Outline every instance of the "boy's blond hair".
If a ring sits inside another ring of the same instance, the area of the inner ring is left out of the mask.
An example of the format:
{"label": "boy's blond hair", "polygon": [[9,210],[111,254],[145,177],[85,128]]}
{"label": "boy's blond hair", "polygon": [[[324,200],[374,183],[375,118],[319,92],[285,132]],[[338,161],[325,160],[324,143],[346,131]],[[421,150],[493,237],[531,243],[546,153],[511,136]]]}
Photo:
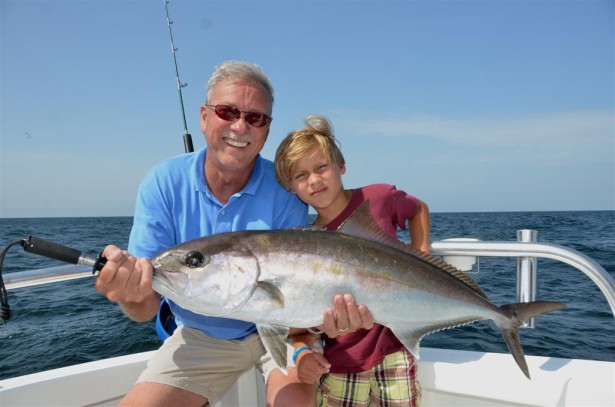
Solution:
{"label": "boy's blond hair", "polygon": [[288,190],[291,190],[291,181],[294,171],[296,163],[315,147],[319,147],[326,159],[329,165],[335,165],[340,169],[345,166],[345,160],[341,151],[338,145],[339,141],[335,139],[331,123],[323,116],[310,115],[304,121],[307,127],[289,133],[279,146],[276,152],[275,159],[275,166],[276,176],[280,184]]}

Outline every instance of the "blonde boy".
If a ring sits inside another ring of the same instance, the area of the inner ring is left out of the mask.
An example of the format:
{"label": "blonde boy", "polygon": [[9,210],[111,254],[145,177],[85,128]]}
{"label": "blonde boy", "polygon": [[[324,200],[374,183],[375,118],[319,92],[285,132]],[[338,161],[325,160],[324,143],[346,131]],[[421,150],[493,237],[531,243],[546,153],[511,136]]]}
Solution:
{"label": "blonde boy", "polygon": [[[276,153],[275,162],[276,176],[282,185],[316,210],[317,216],[314,224],[334,231],[363,202],[369,198],[372,215],[383,230],[397,238],[397,228],[405,229],[408,220],[411,244],[418,250],[429,251],[429,210],[425,203],[391,185],[375,184],[355,189],[344,189],[341,178],[346,170],[344,158],[333,135],[332,127],[326,118],[319,116],[310,116],[305,120],[306,128],[291,133],[283,140]],[[416,361],[387,327],[377,324],[370,330],[365,329],[333,338],[323,335],[324,345],[324,356],[312,351],[309,345],[315,338],[305,331],[293,336],[298,377],[305,383],[313,383],[321,379],[317,397],[319,406],[358,406],[379,405],[414,406],[420,404],[420,390],[416,377]]]}

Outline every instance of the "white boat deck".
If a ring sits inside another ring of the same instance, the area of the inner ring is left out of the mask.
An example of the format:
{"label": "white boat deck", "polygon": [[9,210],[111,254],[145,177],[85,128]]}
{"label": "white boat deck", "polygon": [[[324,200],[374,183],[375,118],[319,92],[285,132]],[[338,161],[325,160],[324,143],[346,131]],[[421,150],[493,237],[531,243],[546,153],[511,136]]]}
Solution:
{"label": "white boat deck", "polygon": [[[427,406],[615,406],[615,362],[564,359],[534,356],[526,356],[532,379],[528,380],[519,370],[511,355],[490,353],[424,348],[419,363],[419,378],[423,392],[422,405]],[[151,352],[137,354],[87,363],[0,381],[0,406],[115,406],[132,385],[150,357]],[[265,391],[262,376],[253,368],[244,374],[240,379],[214,407],[265,406]]]}

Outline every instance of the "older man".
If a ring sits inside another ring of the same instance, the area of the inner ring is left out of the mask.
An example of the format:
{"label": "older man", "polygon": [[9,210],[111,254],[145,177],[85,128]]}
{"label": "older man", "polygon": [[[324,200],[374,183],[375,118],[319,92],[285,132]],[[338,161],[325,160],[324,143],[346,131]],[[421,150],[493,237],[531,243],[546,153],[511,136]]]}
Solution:
{"label": "older man", "polygon": [[[289,228],[307,224],[307,207],[276,182],[273,164],[259,155],[268,135],[274,98],[271,83],[258,67],[244,62],[230,61],[218,66],[208,82],[206,103],[200,107],[201,129],[205,136],[207,147],[193,153],[171,158],[154,167],[140,185],[128,252],[111,245],[103,251],[108,261],[97,280],[96,289],[110,300],[119,303],[123,311],[134,321],[146,321],[155,317],[161,298],[152,288],[152,265],[147,259],[166,248],[193,239],[218,233],[240,230]],[[216,401],[244,371],[257,363],[267,375],[273,366],[252,323],[195,314],[169,301],[179,327],[154,355],[137,382],[122,401],[121,405],[166,406],[170,405],[199,406]],[[333,308],[326,311],[323,329],[332,336],[372,325],[373,321],[364,307],[358,307],[351,296],[334,297]],[[277,375],[273,383],[268,383],[268,400],[278,405],[312,403],[313,387],[301,383],[292,374],[286,377]],[[291,392],[280,392],[287,387]]]}

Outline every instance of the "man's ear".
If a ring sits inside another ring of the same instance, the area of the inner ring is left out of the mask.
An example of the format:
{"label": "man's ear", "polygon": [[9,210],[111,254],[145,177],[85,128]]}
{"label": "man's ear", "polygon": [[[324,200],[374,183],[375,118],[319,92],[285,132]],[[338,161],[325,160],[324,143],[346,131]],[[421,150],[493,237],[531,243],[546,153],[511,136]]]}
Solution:
{"label": "man's ear", "polygon": [[200,110],[200,125],[202,133],[206,133],[206,122],[207,112],[207,108],[205,105],[201,105]]}

